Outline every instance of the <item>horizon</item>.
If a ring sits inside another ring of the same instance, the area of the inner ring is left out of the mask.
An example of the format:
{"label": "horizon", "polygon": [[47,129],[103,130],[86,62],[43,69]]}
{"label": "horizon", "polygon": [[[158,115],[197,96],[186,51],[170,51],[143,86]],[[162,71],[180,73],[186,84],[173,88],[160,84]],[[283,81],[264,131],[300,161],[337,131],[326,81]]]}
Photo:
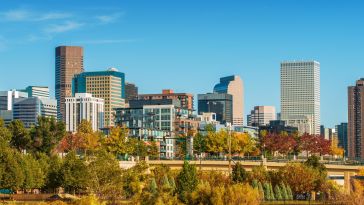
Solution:
{"label": "horizon", "polygon": [[54,80],[55,72],[54,59],[55,47],[62,45],[76,45],[84,47],[84,71],[102,71],[114,66],[125,74],[127,82],[135,83],[141,93],[159,93],[164,89],[171,89],[177,92],[194,93],[196,108],[197,95],[211,92],[222,76],[239,75],[244,83],[244,120],[254,106],[263,105],[272,105],[280,113],[280,63],[285,61],[300,60],[315,60],[320,63],[321,85],[321,121],[324,126],[333,128],[342,122],[347,122],[347,88],[363,77],[364,62],[360,60],[364,53],[361,46],[364,29],[359,26],[364,18],[361,14],[364,4],[359,1],[351,1],[353,4],[345,4],[338,1],[330,1],[330,5],[322,1],[291,2],[286,0],[275,1],[235,2],[224,3],[213,1],[208,3],[189,1],[180,2],[156,1],[164,4],[153,3],[143,0],[144,4],[127,1],[105,1],[101,3],[89,2],[86,7],[82,4],[87,1],[73,2],[69,4],[63,2],[41,3],[37,2],[25,3],[18,1],[4,2],[0,10],[0,25],[4,28],[0,32],[0,67],[4,73],[0,78],[0,90],[21,89],[31,85],[49,87],[54,99]]}

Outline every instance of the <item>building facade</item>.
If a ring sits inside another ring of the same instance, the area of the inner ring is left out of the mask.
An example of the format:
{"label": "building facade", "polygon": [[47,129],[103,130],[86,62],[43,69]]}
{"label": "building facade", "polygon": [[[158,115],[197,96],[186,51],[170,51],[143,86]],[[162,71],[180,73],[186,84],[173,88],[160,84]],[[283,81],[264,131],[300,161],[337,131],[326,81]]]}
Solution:
{"label": "building facade", "polygon": [[348,123],[342,123],[338,125],[337,124],[335,128],[337,132],[338,142],[338,146],[344,149],[345,153],[344,153],[346,157],[348,154]]}
{"label": "building facade", "polygon": [[135,84],[126,82],[125,85],[125,102],[128,103],[129,101],[130,100],[134,100],[138,98],[138,88]]}
{"label": "building facade", "polygon": [[49,87],[45,86],[29,86],[24,89],[25,90],[20,90],[20,91],[28,93],[28,97],[39,97],[48,98],[50,97],[49,92]]}
{"label": "building facade", "polygon": [[165,89],[167,90],[162,90],[162,93],[160,94],[143,94],[139,95],[138,99],[147,100],[151,100],[170,99],[176,99],[180,101],[181,103],[181,107],[190,110],[194,110],[194,95],[189,93],[174,93],[174,91],[169,89]]}
{"label": "building facade", "polygon": [[86,120],[90,122],[94,131],[100,130],[99,129],[104,127],[104,100],[100,98],[93,97],[92,94],[86,93],[76,93],[74,97],[69,97],[65,99],[66,111],[66,117],[65,115],[66,123],[66,131],[72,132],[76,132],[78,126],[82,120]]}
{"label": "building facade", "polygon": [[46,98],[40,97],[32,97],[28,98],[21,98],[15,99],[13,106],[13,119],[22,121],[25,127],[29,128],[34,125],[36,125],[38,121],[38,117],[46,117],[57,118],[57,101],[53,99]]}
{"label": "building facade", "polygon": [[10,90],[12,91],[0,91],[0,118],[2,118],[4,120],[5,124],[9,124],[13,119],[13,107],[14,101],[17,99],[21,99],[29,97],[27,93],[14,90]]}
{"label": "building facade", "polygon": [[349,86],[348,89],[348,147],[348,157],[352,159],[364,159],[364,78],[359,79],[361,80],[357,80],[357,81],[355,86]]}
{"label": "building facade", "polygon": [[223,93],[210,93],[206,94],[199,94],[198,97],[198,114],[200,115],[203,113],[210,113],[212,112],[216,114],[216,120],[223,124],[230,123],[234,122],[233,121],[233,96],[229,94]]}
{"label": "building facade", "polygon": [[232,114],[233,118],[232,123],[234,125],[243,125],[244,113],[244,95],[243,82],[239,76],[233,75],[235,76],[229,76],[221,78],[220,79],[220,83],[216,84],[213,89],[214,93],[223,93],[232,95],[232,101],[233,99],[232,108]]}
{"label": "building facade", "polygon": [[260,127],[258,126],[260,126],[269,124],[271,120],[276,120],[276,111],[274,106],[255,106],[254,108],[247,117],[247,122],[248,126]]}
{"label": "building facade", "polygon": [[65,109],[65,97],[72,97],[72,80],[75,75],[80,73],[84,71],[83,62],[83,48],[76,46],[60,46],[55,48],[55,93],[57,101],[58,119],[59,119],[64,121]]}
{"label": "building facade", "polygon": [[281,73],[281,120],[286,121],[288,125],[294,126],[298,127],[300,133],[320,134],[320,64],[316,61],[295,61],[291,62],[281,62]]}
{"label": "building facade", "polygon": [[114,68],[111,68],[106,71],[84,72],[75,76],[73,82],[73,93],[90,93],[93,97],[98,98],[104,99],[104,111],[105,115],[104,122],[104,126],[108,128],[114,126],[114,120],[115,108],[121,108],[125,107],[125,74],[121,72]]}
{"label": "building facade", "polygon": [[286,132],[290,135],[295,134],[298,132],[298,128],[297,127],[289,126],[286,123],[286,121],[279,120],[275,120],[273,121],[269,121],[271,122],[267,125],[263,126],[259,126],[259,134],[260,132],[260,131],[265,130],[270,133],[280,134],[282,132]]}

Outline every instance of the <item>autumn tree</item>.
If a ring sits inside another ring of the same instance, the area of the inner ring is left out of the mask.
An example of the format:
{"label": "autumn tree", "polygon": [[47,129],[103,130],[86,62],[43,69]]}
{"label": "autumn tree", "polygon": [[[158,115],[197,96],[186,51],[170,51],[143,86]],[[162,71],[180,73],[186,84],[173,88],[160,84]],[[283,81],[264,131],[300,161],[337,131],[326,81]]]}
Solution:
{"label": "autumn tree", "polygon": [[102,144],[105,149],[116,156],[120,155],[124,155],[128,153],[130,153],[130,149],[127,144],[127,141],[129,132],[128,128],[124,127],[114,127],[112,128],[111,128],[109,136],[103,139]]}
{"label": "autumn tree", "polygon": [[234,167],[233,165],[232,174],[232,178],[233,182],[238,183],[242,183],[247,181],[249,176],[248,177],[248,173],[240,163],[238,162]]}

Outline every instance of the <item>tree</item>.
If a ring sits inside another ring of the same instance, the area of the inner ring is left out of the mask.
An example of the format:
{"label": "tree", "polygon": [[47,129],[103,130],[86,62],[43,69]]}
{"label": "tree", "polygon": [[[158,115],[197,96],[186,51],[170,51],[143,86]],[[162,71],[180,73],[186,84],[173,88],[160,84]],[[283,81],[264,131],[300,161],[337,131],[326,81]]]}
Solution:
{"label": "tree", "polygon": [[269,201],[272,200],[271,195],[270,187],[268,183],[266,181],[263,186],[264,192],[264,194],[265,200]]}
{"label": "tree", "polygon": [[226,146],[225,142],[227,138],[227,131],[223,130],[221,130],[217,132],[212,131],[208,131],[206,137],[206,152],[211,153],[209,154],[217,155],[223,152]]}
{"label": "tree", "polygon": [[193,192],[196,188],[198,184],[197,173],[196,167],[194,165],[190,165],[187,161],[185,161],[181,170],[177,177],[177,191],[179,195],[180,200],[184,202],[187,202],[187,198],[189,194]]}
{"label": "tree", "polygon": [[288,198],[289,200],[293,200],[293,194],[291,189],[289,185],[287,185],[286,188],[287,188],[287,192]]}
{"label": "tree", "polygon": [[130,151],[127,145],[127,139],[129,132],[128,128],[122,127],[113,127],[115,128],[111,128],[110,133],[108,137],[104,138],[102,143],[104,148],[109,152],[117,156],[118,155],[124,155],[126,154]]}
{"label": "tree", "polygon": [[282,199],[285,200],[289,200],[289,198],[285,184],[283,182],[279,185],[281,186]]}
{"label": "tree", "polygon": [[275,196],[276,200],[281,201],[283,199],[281,190],[278,184],[275,186],[274,193],[275,191]]}
{"label": "tree", "polygon": [[265,195],[263,187],[261,182],[259,180],[258,185],[258,189],[260,194],[260,198],[262,202],[265,198]]}
{"label": "tree", "polygon": [[149,188],[149,192],[153,194],[153,195],[157,193],[158,191],[158,186],[157,186],[155,178],[152,178],[150,181]]}
{"label": "tree", "polygon": [[10,132],[5,126],[4,120],[0,118],[0,140],[4,140],[6,142],[10,142],[12,137],[12,136]]}
{"label": "tree", "polygon": [[45,175],[38,162],[32,155],[22,155],[21,158],[21,166],[23,171],[24,177],[24,181],[21,187],[25,190],[38,189],[42,188],[44,186],[45,180]]}
{"label": "tree", "polygon": [[32,141],[32,145],[31,147],[34,152],[42,152],[51,155],[54,150],[64,136],[66,132],[65,128],[65,124],[61,121],[57,122],[54,118],[44,117],[38,117],[38,121],[36,125],[32,128],[30,132],[30,136]]}
{"label": "tree", "polygon": [[256,180],[261,182],[263,183],[269,181],[270,181],[270,177],[265,167],[263,166],[256,166],[254,167],[253,167],[251,172],[250,173],[250,178],[252,179],[256,179]]}
{"label": "tree", "polygon": [[247,181],[248,177],[248,173],[240,163],[238,161],[234,167],[233,165],[232,174],[232,178],[233,182],[238,183],[242,183]]}
{"label": "tree", "polygon": [[63,178],[62,186],[68,191],[78,192],[87,188],[90,179],[88,170],[85,161],[76,156],[75,152],[71,152],[66,155],[61,171],[62,173],[62,180]]}
{"label": "tree", "polygon": [[90,174],[90,182],[89,188],[98,198],[112,202],[114,202],[121,197],[123,193],[122,186],[122,171],[120,168],[119,163],[116,159],[115,156],[105,151],[98,151],[95,156],[89,162],[88,166],[88,170]]}
{"label": "tree", "polygon": [[193,139],[193,147],[194,153],[198,154],[200,158],[202,154],[202,153],[206,152],[206,136],[202,135],[199,131],[199,133],[197,133],[195,137]]}
{"label": "tree", "polygon": [[93,131],[91,122],[90,122],[86,120],[82,120],[78,126],[76,135],[80,138],[82,143],[81,145],[81,149],[85,154],[86,156],[88,150],[92,152],[96,151],[99,146],[100,138],[100,133],[95,132]]}
{"label": "tree", "polygon": [[300,163],[289,163],[284,167],[280,169],[280,173],[282,177],[283,180],[291,187],[293,192],[296,194],[303,193],[309,193],[315,189],[315,180],[316,180],[318,176],[318,172],[315,171],[315,170]]}
{"label": "tree", "polygon": [[276,200],[274,192],[272,185],[272,183],[269,183],[270,195],[271,200]]}
{"label": "tree", "polygon": [[56,155],[49,157],[49,167],[47,171],[45,186],[45,189],[49,191],[56,192],[56,189],[60,187],[61,187],[64,182],[63,177],[64,177],[63,168],[63,163],[61,159],[61,158]]}
{"label": "tree", "polygon": [[31,138],[30,138],[28,130],[25,128],[23,122],[19,120],[13,120],[8,126],[8,128],[12,136],[10,143],[12,146],[20,151],[27,149],[30,146],[31,142]]}
{"label": "tree", "polygon": [[[241,133],[233,132],[232,136],[231,137],[231,149],[233,154],[238,154],[243,156],[244,154],[253,152],[255,149],[255,143],[251,136],[247,133]],[[228,147],[226,147],[226,152],[228,152]]]}
{"label": "tree", "polygon": [[151,143],[147,145],[147,154],[150,158],[151,156],[151,159],[158,159],[160,155],[159,156],[160,152],[159,154],[159,149],[156,142],[154,141],[151,142]]}
{"label": "tree", "polygon": [[255,178],[252,182],[252,187],[254,188],[258,188],[258,182]]}
{"label": "tree", "polygon": [[23,185],[24,179],[24,174],[21,167],[20,162],[21,156],[18,152],[14,150],[9,148],[5,143],[1,143],[0,146],[0,189],[11,189],[14,191],[19,189]]}
{"label": "tree", "polygon": [[72,151],[77,152],[77,151],[82,149],[83,145],[83,139],[78,135],[71,133],[67,133],[62,139],[59,143],[57,147],[57,151],[60,152],[70,152]]}

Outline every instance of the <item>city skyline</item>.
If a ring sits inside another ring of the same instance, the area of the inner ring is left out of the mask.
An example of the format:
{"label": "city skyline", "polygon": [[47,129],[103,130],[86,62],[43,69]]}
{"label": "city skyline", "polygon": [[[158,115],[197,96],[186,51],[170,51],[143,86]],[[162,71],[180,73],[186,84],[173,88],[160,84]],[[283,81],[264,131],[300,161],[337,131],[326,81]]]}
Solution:
{"label": "city skyline", "polygon": [[[219,77],[235,74],[241,76],[245,89],[245,110],[250,110],[256,105],[272,105],[279,109],[279,63],[286,60],[318,60],[321,64],[321,122],[328,128],[347,120],[347,86],[364,75],[360,70],[364,65],[359,59],[364,53],[358,46],[363,41],[360,37],[362,33],[361,28],[355,28],[354,24],[361,21],[360,10],[363,4],[357,2],[350,5],[342,5],[337,1],[332,1],[324,10],[322,1],[315,3],[315,7],[309,6],[313,1],[301,2],[296,8],[297,15],[290,10],[294,4],[286,1],[279,1],[275,4],[262,1],[255,3],[235,3],[226,4],[210,3],[208,12],[196,13],[206,4],[189,2],[193,6],[165,4],[165,8],[154,8],[154,12],[162,11],[157,15],[148,10],[149,3],[137,5],[127,1],[123,4],[109,0],[109,8],[103,8],[94,17],[100,25],[90,25],[84,18],[93,8],[83,9],[76,16],[75,9],[56,3],[52,6],[43,6],[39,4],[29,5],[14,3],[5,3],[0,10],[2,18],[0,23],[4,28],[0,35],[0,67],[8,72],[0,77],[0,86],[2,90],[25,87],[29,85],[49,86],[54,98],[54,47],[61,45],[76,45],[84,47],[85,71],[104,70],[109,67],[116,67],[126,74],[126,81],[134,83],[139,87],[141,93],[155,93],[167,88],[173,89],[177,92],[187,92],[195,95],[212,91],[211,87]],[[34,25],[34,30],[42,30],[45,23],[51,26],[48,31],[52,31],[48,40],[42,35],[27,36],[21,27],[27,28]],[[317,33],[301,32],[301,28],[309,25]],[[182,73],[180,82],[174,79],[176,72],[184,69],[187,73]],[[151,19],[136,17],[141,12],[146,12],[146,16],[150,15]],[[250,18],[251,23],[243,18],[251,16],[257,11],[256,18]],[[190,17],[180,19],[184,12],[191,13]],[[258,15],[264,13],[272,19],[264,19]],[[188,31],[177,26],[183,24],[187,24]],[[63,31],[54,26],[59,24],[63,26]],[[159,20],[160,24],[156,21],[151,25],[146,25],[153,20]],[[105,30],[93,34],[89,33],[95,30]],[[343,36],[349,36],[345,40],[337,41]],[[163,20],[174,12],[170,20]],[[264,32],[271,32],[272,36],[267,37]],[[292,19],[281,19],[291,14]],[[287,28],[286,32],[275,32]],[[148,79],[159,79],[157,83]],[[172,25],[173,20],[177,21],[177,25]],[[310,16],[305,12],[310,8]],[[338,15],[336,11],[342,11],[342,15]],[[176,34],[183,31],[186,35]],[[305,20],[297,14],[303,14]],[[82,6],[76,3],[75,8]],[[288,14],[282,14],[286,9]],[[78,22],[70,24],[71,20]],[[121,30],[116,26],[123,26]],[[110,33],[115,29],[115,34]],[[11,29],[7,25],[13,25]],[[92,2],[90,7],[95,6]]]}

